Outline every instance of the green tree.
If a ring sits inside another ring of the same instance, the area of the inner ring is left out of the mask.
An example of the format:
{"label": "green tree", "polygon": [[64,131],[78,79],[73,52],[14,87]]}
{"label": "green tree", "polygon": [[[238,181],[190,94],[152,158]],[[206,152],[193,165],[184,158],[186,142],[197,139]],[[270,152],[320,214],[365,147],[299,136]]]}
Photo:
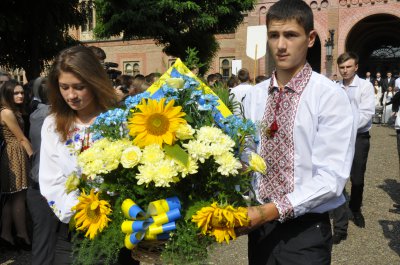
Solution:
{"label": "green tree", "polygon": [[219,47],[214,34],[232,33],[243,20],[243,12],[252,10],[256,0],[192,0],[192,1],[180,0],[96,0],[97,24],[95,31],[98,37],[104,38],[108,38],[112,36],[119,36],[122,32],[124,40],[149,38],[155,40],[157,44],[164,46],[163,50],[166,54],[186,59],[186,48],[195,48],[202,63],[206,63],[206,66],[202,67],[201,72],[205,71]]}
{"label": "green tree", "polygon": [[48,61],[53,59],[56,54],[61,50],[67,47],[79,43],[68,34],[68,30],[72,27],[78,27],[82,23],[85,16],[84,12],[79,8],[79,0],[17,0],[2,0],[0,6],[0,65],[11,68],[20,68],[24,69],[28,80],[38,77]]}

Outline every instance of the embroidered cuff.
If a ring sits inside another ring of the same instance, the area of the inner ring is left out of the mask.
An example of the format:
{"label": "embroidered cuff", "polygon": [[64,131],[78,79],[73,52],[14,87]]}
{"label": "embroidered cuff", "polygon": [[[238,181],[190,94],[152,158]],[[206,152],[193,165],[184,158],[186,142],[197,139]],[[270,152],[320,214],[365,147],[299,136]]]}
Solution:
{"label": "embroidered cuff", "polygon": [[290,202],[286,196],[283,196],[279,201],[275,200],[271,201],[274,203],[278,210],[279,214],[280,217],[279,217],[278,221],[282,223],[287,220],[289,219],[293,219],[294,217],[294,211],[293,207]]}

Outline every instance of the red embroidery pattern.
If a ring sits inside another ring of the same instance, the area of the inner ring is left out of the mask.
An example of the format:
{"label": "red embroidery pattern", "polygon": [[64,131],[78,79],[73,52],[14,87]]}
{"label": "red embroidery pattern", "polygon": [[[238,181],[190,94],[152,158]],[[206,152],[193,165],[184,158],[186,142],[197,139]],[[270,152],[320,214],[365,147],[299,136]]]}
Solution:
{"label": "red embroidery pattern", "polygon": [[285,195],[291,193],[294,188],[294,138],[293,131],[295,119],[301,95],[307,84],[312,74],[312,70],[308,62],[299,73],[289,81],[285,88],[280,90],[272,85],[274,84],[275,73],[273,73],[269,89],[269,95],[262,122],[266,127],[270,127],[276,121],[278,129],[272,137],[263,132],[261,134],[261,149],[260,153],[266,162],[267,166],[267,174],[262,177],[259,184],[259,194],[261,199],[274,202],[278,209],[280,216],[280,222],[294,217],[293,207]]}

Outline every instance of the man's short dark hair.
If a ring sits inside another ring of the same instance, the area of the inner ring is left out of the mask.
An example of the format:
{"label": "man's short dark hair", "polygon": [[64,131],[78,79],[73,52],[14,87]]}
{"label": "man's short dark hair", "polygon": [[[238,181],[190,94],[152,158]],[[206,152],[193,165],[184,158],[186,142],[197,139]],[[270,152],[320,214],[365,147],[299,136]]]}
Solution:
{"label": "man's short dark hair", "polygon": [[248,82],[250,79],[249,71],[246,69],[240,69],[237,76],[240,81],[240,82],[245,83],[243,82]]}
{"label": "man's short dark hair", "polygon": [[357,54],[353,52],[349,51],[351,52],[346,52],[340,55],[337,59],[337,63],[338,65],[342,64],[347,61],[351,59],[353,59],[354,60],[356,65],[358,64],[359,60],[359,58]]}
{"label": "man's short dark hair", "polygon": [[267,28],[272,21],[287,21],[293,19],[300,25],[304,28],[305,33],[308,34],[314,29],[313,16],[312,10],[306,2],[302,0],[280,0],[271,6],[267,13],[267,20],[266,18]]}

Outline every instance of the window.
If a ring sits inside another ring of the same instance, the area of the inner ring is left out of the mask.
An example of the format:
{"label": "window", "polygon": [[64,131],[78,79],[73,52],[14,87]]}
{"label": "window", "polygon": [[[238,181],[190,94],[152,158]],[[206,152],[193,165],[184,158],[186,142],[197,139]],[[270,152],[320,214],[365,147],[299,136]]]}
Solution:
{"label": "window", "polygon": [[94,26],[94,4],[92,0],[83,0],[82,2],[81,0],[80,6],[83,13],[85,15],[85,19],[81,27],[82,32],[88,32],[93,30]]}
{"label": "window", "polygon": [[232,57],[228,57],[226,58],[220,58],[220,72],[222,75],[224,79],[228,79],[231,76],[232,72],[232,60],[236,58]]}
{"label": "window", "polygon": [[123,71],[125,75],[128,75],[135,76],[139,74],[140,74],[140,62],[136,61],[131,61],[127,62],[124,62],[123,65],[124,66]]}

